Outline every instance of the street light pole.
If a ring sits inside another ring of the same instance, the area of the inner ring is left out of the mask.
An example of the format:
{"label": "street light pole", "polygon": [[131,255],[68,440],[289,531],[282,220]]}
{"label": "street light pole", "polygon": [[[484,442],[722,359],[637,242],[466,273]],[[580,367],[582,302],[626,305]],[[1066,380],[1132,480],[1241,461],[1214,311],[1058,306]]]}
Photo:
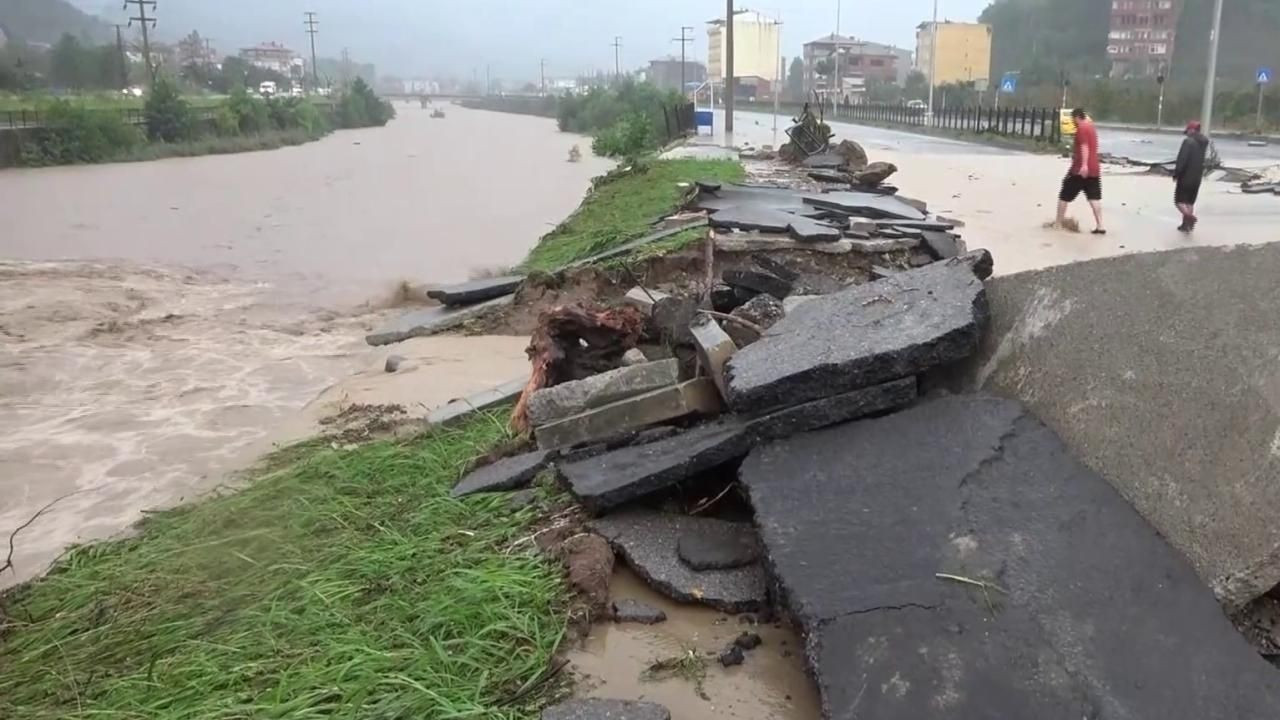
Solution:
{"label": "street light pole", "polygon": [[[933,1],[933,17],[931,29],[931,41],[929,87],[926,125],[933,126],[934,104],[934,91],[936,83],[936,77],[938,46],[938,0]],[[998,99],[999,88],[997,88],[997,97]]]}
{"label": "street light pole", "polygon": [[1202,132],[1207,136],[1211,134],[1211,127],[1217,64],[1221,29],[1221,20],[1223,8],[1223,0],[1216,0],[1212,27],[1206,80],[1202,106],[1201,118]]}
{"label": "street light pole", "polygon": [[734,0],[726,0],[726,26],[723,41],[725,80],[724,98],[726,119],[725,120],[725,138],[726,146],[731,146],[734,129],[735,90],[734,61],[735,54],[734,41]]}

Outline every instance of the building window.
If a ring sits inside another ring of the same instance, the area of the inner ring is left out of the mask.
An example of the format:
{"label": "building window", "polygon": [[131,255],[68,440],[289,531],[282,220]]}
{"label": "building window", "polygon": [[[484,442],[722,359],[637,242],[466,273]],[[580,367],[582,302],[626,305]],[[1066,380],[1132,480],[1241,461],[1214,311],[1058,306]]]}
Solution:
{"label": "building window", "polygon": [[883,59],[874,58],[870,60],[870,65],[874,67],[883,67],[885,63]]}

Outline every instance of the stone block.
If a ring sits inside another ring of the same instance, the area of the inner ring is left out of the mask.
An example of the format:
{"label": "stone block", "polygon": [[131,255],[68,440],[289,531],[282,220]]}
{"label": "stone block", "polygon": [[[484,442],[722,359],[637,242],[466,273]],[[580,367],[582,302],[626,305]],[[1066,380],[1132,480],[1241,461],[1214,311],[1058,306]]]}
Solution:
{"label": "stone block", "polygon": [[651,289],[643,288],[637,286],[632,288],[624,296],[622,303],[635,307],[643,312],[647,315],[652,313],[653,305],[658,301],[669,296],[667,293]]}
{"label": "stone block", "polygon": [[701,367],[706,371],[723,397],[727,397],[727,387],[725,375],[725,365],[738,349],[730,335],[713,318],[703,315],[694,320],[690,328]]}
{"label": "stone block", "polygon": [[568,382],[535,391],[529,398],[528,407],[529,417],[535,427],[540,427],[622,399],[658,390],[676,384],[679,379],[679,363],[674,358],[619,368],[582,379]]}
{"label": "stone block", "polygon": [[719,413],[722,405],[721,396],[710,378],[699,378],[658,390],[624,399],[536,428],[535,432],[540,448],[559,448],[590,442],[630,430],[636,430],[655,424],[695,414],[712,415]]}
{"label": "stone block", "polygon": [[476,469],[460,480],[451,492],[451,497],[461,497],[477,493],[496,492],[516,490],[527,486],[539,472],[548,466],[551,456],[550,451],[540,450],[502,459],[489,465]]}
{"label": "stone block", "polygon": [[847,240],[851,243],[853,251],[870,254],[906,251],[916,247],[920,243],[920,239],[906,238],[875,237],[867,240]]}
{"label": "stone block", "polygon": [[730,235],[718,235],[715,242],[717,252],[730,252],[741,253],[765,251],[804,251],[831,254],[846,254],[853,249],[851,243],[844,240],[824,242],[805,242],[782,236],[766,236],[747,234],[734,234]]}
{"label": "stone block", "polygon": [[652,625],[666,621],[667,617],[664,611],[651,605],[632,599],[620,599],[613,602],[613,621],[621,623],[634,623]]}

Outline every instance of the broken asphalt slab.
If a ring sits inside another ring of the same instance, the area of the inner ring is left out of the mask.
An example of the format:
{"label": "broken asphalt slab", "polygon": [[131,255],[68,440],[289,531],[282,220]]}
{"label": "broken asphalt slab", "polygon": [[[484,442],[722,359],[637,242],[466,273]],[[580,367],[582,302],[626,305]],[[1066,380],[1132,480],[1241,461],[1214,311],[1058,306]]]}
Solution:
{"label": "broken asphalt slab", "polygon": [[1074,458],[1055,434],[1013,401],[986,396],[953,396],[887,416],[802,435],[755,449],[740,469],[779,591],[807,637],[807,660],[819,686],[825,716],[915,720],[921,717],[1078,719],[1083,718],[1155,718],[1190,720],[1273,717],[1280,698],[1280,677],[1237,633],[1187,562],[1107,483]]}
{"label": "broken asphalt slab", "polygon": [[691,569],[678,558],[677,546],[682,534],[730,523],[717,519],[645,510],[629,510],[589,521],[589,528],[607,539],[632,569],[654,589],[677,601],[687,603],[701,603],[726,612],[754,612],[767,606],[767,593],[764,569],[758,563],[732,569],[697,571]]}
{"label": "broken asphalt slab", "polygon": [[514,293],[524,280],[524,276],[503,276],[492,278],[474,280],[464,283],[428,289],[427,296],[449,306],[468,305],[500,297]]}
{"label": "broken asphalt slab", "polygon": [[734,418],[725,418],[718,421],[700,425],[678,435],[651,443],[621,448],[607,453],[572,462],[559,463],[558,470],[573,494],[589,511],[598,513],[666,488],[685,479],[742,457],[751,448],[746,425]]}
{"label": "broken asphalt slab", "polygon": [[547,708],[541,713],[541,720],[671,720],[670,712],[663,706],[653,703],[608,699],[590,698],[568,700]]}
{"label": "broken asphalt slab", "polygon": [[728,402],[735,411],[753,414],[821,399],[917,374],[932,367],[966,358],[975,352],[987,315],[985,288],[969,266],[960,262],[934,264],[804,302],[767,331],[759,341],[738,351],[728,363]]}
{"label": "broken asphalt slab", "polygon": [[476,469],[461,479],[451,492],[451,497],[457,498],[477,493],[497,492],[516,490],[526,486],[548,465],[552,455],[550,451],[540,450],[505,458],[486,466]]}
{"label": "broken asphalt slab", "polygon": [[916,379],[912,377],[828,397],[749,420],[730,415],[651,443],[630,446],[558,464],[558,470],[573,495],[591,512],[600,513],[670,487],[688,479],[741,458],[756,444],[902,407],[914,401],[917,391]]}
{"label": "broken asphalt slab", "polygon": [[780,300],[785,298],[791,293],[793,286],[791,282],[766,272],[760,271],[737,269],[729,269],[722,273],[723,282],[730,286],[747,290],[753,293],[767,293]]}
{"label": "broken asphalt slab", "polygon": [[866,192],[850,191],[841,191],[828,193],[803,195],[803,203],[819,208],[839,211],[847,214],[873,218],[922,221],[926,219],[926,215],[915,207],[893,196]]}
{"label": "broken asphalt slab", "polygon": [[719,522],[698,524],[683,531],[678,538],[677,553],[681,561],[694,571],[731,569],[746,566],[758,561],[760,557],[759,540],[753,527],[748,523],[736,523]]}
{"label": "broken asphalt slab", "polygon": [[507,295],[476,304],[458,308],[434,307],[412,311],[389,323],[375,332],[366,335],[366,341],[369,345],[378,346],[399,342],[416,337],[428,336],[452,329],[483,314],[511,304],[515,295]]}
{"label": "broken asphalt slab", "polygon": [[1251,247],[1182,249],[1168,252],[1126,255],[994,278],[988,285],[993,322],[964,385],[981,387],[1022,400],[1078,453],[1082,460],[1114,485],[1191,563],[1229,609],[1236,609],[1280,583],[1280,482],[1280,313],[1280,244]]}
{"label": "broken asphalt slab", "polygon": [[535,426],[542,426],[620,400],[675,385],[679,379],[679,363],[675,358],[623,367],[584,378],[537,390],[528,399],[528,416]]}

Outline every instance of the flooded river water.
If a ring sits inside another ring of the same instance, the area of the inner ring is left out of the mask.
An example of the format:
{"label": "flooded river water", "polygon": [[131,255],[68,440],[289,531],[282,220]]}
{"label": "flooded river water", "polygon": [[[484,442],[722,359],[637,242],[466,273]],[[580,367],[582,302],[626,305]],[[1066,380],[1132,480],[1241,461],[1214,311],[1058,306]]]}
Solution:
{"label": "flooded river water", "polygon": [[[395,304],[401,282],[461,281],[474,271],[517,263],[537,238],[576,207],[593,177],[609,166],[585,153],[582,163],[566,162],[570,148],[584,139],[558,133],[552,120],[447,108],[448,118],[434,121],[418,106],[400,105],[400,118],[385,128],[337,133],[317,143],[270,152],[102,166],[0,171],[0,530],[4,536],[56,500],[16,541],[14,571],[0,575],[0,589],[38,574],[66,545],[117,534],[141,517],[142,510],[179,504],[213,488],[274,444],[304,436],[314,429],[314,413],[298,412],[318,398],[334,406],[388,396],[379,372],[387,351],[368,348],[361,338]],[[408,370],[385,378],[405,404],[431,405],[508,380],[526,366],[522,338],[453,338],[419,341],[394,351],[412,358]]]}

